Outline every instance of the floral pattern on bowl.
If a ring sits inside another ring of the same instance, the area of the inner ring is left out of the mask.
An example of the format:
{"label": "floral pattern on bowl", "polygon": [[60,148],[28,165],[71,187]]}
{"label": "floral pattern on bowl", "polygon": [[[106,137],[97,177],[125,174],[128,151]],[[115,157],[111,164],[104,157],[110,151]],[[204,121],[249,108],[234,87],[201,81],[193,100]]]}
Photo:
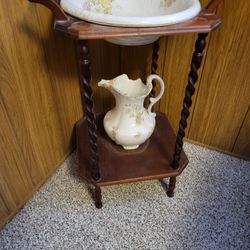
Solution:
{"label": "floral pattern on bowl", "polygon": [[83,9],[87,11],[98,12],[96,13],[112,14],[112,2],[115,0],[88,0],[83,3]]}
{"label": "floral pattern on bowl", "polygon": [[[83,2],[83,9],[87,11],[91,11],[93,12],[107,14],[111,15],[112,13],[113,6],[114,0],[87,0]],[[163,8],[167,8],[171,6],[176,0],[161,0],[160,3],[161,7]]]}

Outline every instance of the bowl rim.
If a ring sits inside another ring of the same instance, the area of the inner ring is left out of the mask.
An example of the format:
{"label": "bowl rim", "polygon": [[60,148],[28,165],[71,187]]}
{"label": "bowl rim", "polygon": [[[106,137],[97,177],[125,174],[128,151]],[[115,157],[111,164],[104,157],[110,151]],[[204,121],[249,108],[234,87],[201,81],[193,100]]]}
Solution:
{"label": "bowl rim", "polygon": [[191,6],[188,8],[179,12],[170,14],[154,16],[137,17],[125,16],[120,16],[100,13],[88,11],[82,9],[77,6],[81,0],[61,0],[60,2],[61,6],[65,11],[71,15],[83,20],[94,23],[108,26],[129,27],[150,27],[163,26],[183,22],[191,19],[199,14],[202,8],[199,0],[188,0],[191,2]]}

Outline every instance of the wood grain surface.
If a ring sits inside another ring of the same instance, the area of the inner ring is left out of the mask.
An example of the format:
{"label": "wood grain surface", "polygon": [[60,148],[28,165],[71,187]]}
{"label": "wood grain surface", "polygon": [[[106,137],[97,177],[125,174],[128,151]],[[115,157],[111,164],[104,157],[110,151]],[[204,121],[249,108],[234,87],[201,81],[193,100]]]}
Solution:
{"label": "wood grain surface", "polygon": [[[8,0],[1,0],[0,5],[0,148],[0,224],[3,225],[27,200],[31,195],[48,177],[72,150],[75,144],[73,126],[82,115],[74,42],[71,38],[53,30],[53,19],[49,10],[24,0],[15,1],[15,4],[10,4]],[[240,1],[223,1],[218,10],[218,14],[223,20],[223,25],[208,37],[208,43],[204,62],[206,67],[202,66],[196,94],[194,98],[193,114],[189,117],[188,138],[211,147],[250,157],[249,147],[250,115],[249,109],[250,101],[250,45],[249,41],[250,27],[250,1],[238,0]],[[105,90],[97,87],[97,82],[103,78],[110,79],[122,73],[126,73],[132,78],[140,77],[144,80],[150,72],[151,54],[151,45],[139,47],[122,47],[101,41],[89,41],[92,63],[94,97],[95,103],[95,112],[99,113],[107,110],[115,104],[111,95]],[[162,38],[160,52],[158,74],[163,77],[166,83],[166,91],[158,107],[162,112],[166,113],[176,132],[182,104],[182,99],[187,81],[187,75],[190,67],[191,57],[194,48],[195,34],[170,36]],[[204,0],[202,4],[206,5],[208,1]]]}
{"label": "wood grain surface", "polygon": [[75,59],[75,52],[72,40],[61,34],[53,32],[53,19],[51,13],[43,7],[31,4],[24,0],[18,1],[13,5],[6,0],[0,2],[0,59],[0,153],[0,185],[1,209],[5,215],[1,215],[1,224],[21,206],[25,203],[35,189],[44,182],[48,175],[69,153],[73,148],[73,127],[75,123],[81,116],[81,109],[79,87]]}
{"label": "wood grain surface", "polygon": [[[157,112],[156,121],[156,127],[149,141],[148,140],[137,149],[130,151],[126,151],[121,147],[112,142],[105,132],[103,125],[104,114],[102,114],[97,117],[98,137],[98,144],[101,179],[99,182],[93,182],[89,171],[90,167],[89,154],[90,156],[90,148],[85,146],[88,142],[87,122],[86,118],[81,119],[76,126],[77,141],[80,176],[88,182],[100,186],[106,186],[141,181],[156,179],[161,179],[180,175],[189,162],[184,152],[181,153],[180,164],[179,169],[173,169],[171,165],[174,152],[174,145],[176,141],[176,137],[165,115],[161,112]],[[165,130],[166,136],[161,136]],[[149,157],[147,161],[144,160]]]}
{"label": "wood grain surface", "polygon": [[183,33],[192,33],[194,32],[207,33],[219,26],[221,22],[216,15],[208,14],[201,12],[200,11],[199,15],[190,20],[183,23],[168,25],[169,26],[149,27],[130,27],[122,28],[118,27],[106,26],[95,24],[90,23],[82,21],[83,22],[76,22],[72,24],[64,22],[57,22],[55,26],[57,30],[69,33],[73,36],[77,37],[82,40],[88,40],[110,38],[114,37],[137,36],[164,35],[178,34]]}
{"label": "wood grain surface", "polygon": [[[210,44],[208,50],[206,60],[206,66],[203,71],[200,83],[200,87],[191,122],[188,138],[206,144],[229,151],[232,151],[243,122],[250,103],[250,56],[249,58],[250,46],[249,38],[250,30],[250,21],[248,17],[250,13],[250,2],[244,1],[224,1],[218,11],[218,15],[222,17],[223,21],[223,25],[221,29],[216,30],[211,36]],[[235,10],[233,12],[228,10]]]}

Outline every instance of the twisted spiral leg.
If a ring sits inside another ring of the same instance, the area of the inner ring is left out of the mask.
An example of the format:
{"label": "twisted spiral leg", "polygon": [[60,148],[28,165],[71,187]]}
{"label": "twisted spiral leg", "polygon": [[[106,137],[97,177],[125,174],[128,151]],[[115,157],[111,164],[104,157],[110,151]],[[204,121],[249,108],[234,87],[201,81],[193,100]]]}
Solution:
{"label": "twisted spiral leg", "polygon": [[95,192],[94,196],[95,200],[95,204],[96,208],[100,209],[101,207],[102,209],[102,199],[101,188],[97,186],[95,188]]}
{"label": "twisted spiral leg", "polygon": [[[160,44],[160,39],[158,39],[158,40],[154,42],[153,46],[152,61],[151,70],[151,74],[156,74],[158,67],[159,52]],[[153,82],[153,86],[152,90],[150,94],[150,97],[155,97],[155,86],[156,84],[154,80]]]}
{"label": "twisted spiral leg", "polygon": [[80,57],[79,58],[80,72],[81,94],[83,105],[85,108],[85,113],[88,126],[88,131],[90,147],[90,162],[91,168],[90,170],[92,178],[96,181],[100,180],[99,159],[97,149],[98,151],[97,144],[97,133],[96,135],[97,127],[95,121],[95,116],[93,112],[93,101],[92,99],[93,93],[91,85],[91,77],[90,64],[89,53],[87,45],[87,41],[81,40],[79,43],[79,53]]}
{"label": "twisted spiral leg", "polygon": [[193,54],[191,65],[191,70],[188,77],[188,84],[186,88],[184,101],[183,102],[183,108],[181,114],[181,118],[179,124],[179,129],[176,142],[174,155],[172,165],[173,168],[176,169],[179,167],[179,163],[182,149],[183,145],[183,139],[185,135],[185,130],[187,126],[187,120],[190,114],[189,110],[192,104],[192,97],[195,91],[195,83],[197,82],[198,78],[198,71],[201,65],[203,57],[203,52],[205,48],[206,44],[206,38],[208,34],[199,34],[198,38],[195,45],[195,50]]}
{"label": "twisted spiral leg", "polygon": [[173,196],[174,198],[174,191],[176,184],[176,177],[171,177],[169,182],[169,186],[167,192],[168,197],[172,198]]}

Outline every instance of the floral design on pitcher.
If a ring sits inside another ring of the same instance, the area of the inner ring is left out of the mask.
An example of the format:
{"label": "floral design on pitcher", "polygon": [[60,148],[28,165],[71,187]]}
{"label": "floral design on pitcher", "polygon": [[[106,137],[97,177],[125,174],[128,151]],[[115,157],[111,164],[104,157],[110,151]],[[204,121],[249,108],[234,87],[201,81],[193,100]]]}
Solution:
{"label": "floral design on pitcher", "polygon": [[112,14],[112,2],[115,0],[88,0],[84,2],[83,6],[84,10],[91,11],[99,13],[110,14]]}
{"label": "floral design on pitcher", "polygon": [[134,136],[135,139],[140,139],[141,135],[138,131]]}
{"label": "floral design on pitcher", "polygon": [[[160,100],[164,92],[164,81],[157,75],[149,75],[145,84],[140,79],[134,80],[129,79],[126,74],[123,74],[111,80],[102,80],[98,82],[98,86],[103,87],[110,91],[115,98],[116,103],[115,107],[107,112],[103,121],[103,127],[108,136],[117,144],[122,146],[126,150],[132,150],[136,149],[148,139],[152,134],[154,130],[156,122],[155,118],[156,114],[152,112],[153,105]],[[160,93],[155,97],[150,99],[150,103],[147,109],[144,106],[145,99],[150,93],[152,89],[152,83],[155,79],[160,85]]]}
{"label": "floral design on pitcher", "polygon": [[144,121],[143,116],[143,112],[142,108],[139,105],[127,104],[124,106],[128,107],[126,111],[126,112],[129,116],[131,118],[135,119],[135,123],[138,125],[141,125]]}

